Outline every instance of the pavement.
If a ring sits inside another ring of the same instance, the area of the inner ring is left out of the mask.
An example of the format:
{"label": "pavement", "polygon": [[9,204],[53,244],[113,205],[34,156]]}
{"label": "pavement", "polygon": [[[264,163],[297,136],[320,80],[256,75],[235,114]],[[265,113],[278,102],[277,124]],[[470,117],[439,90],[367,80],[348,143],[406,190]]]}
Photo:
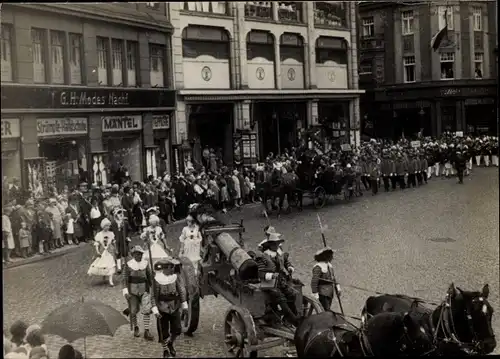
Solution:
{"label": "pavement", "polygon": [[[306,284],[304,292],[308,292],[314,252],[322,247],[316,214],[321,216],[328,244],[337,250],[334,262],[337,277],[343,288],[343,305],[347,314],[358,316],[366,298],[376,291],[388,293],[402,293],[438,302],[442,300],[451,281],[466,290],[480,290],[486,282],[490,285],[490,302],[496,312],[500,311],[499,282],[499,235],[498,168],[476,168],[463,185],[456,184],[456,179],[434,179],[420,188],[365,196],[349,201],[338,200],[319,210],[306,208],[300,213],[294,210],[278,219],[271,217],[271,222],[286,239],[284,246],[296,268],[296,276]],[[100,300],[120,310],[126,306],[120,286],[110,287],[98,279],[86,275],[92,256],[91,246],[82,246],[79,250],[71,251],[59,257],[4,270],[4,332],[18,318],[30,323],[40,323],[48,313],[65,303],[87,299]],[[223,330],[224,315],[230,304],[220,297],[207,297],[202,300],[200,326],[193,338],[180,337],[177,342],[178,357],[225,357]],[[87,358],[132,357],[152,358],[161,356],[161,348],[157,342],[146,342],[141,338],[133,338],[128,327],[124,326],[118,329],[114,337],[91,337],[86,340]],[[255,207],[230,214],[236,222],[243,217],[246,230],[244,236],[247,249],[255,249],[262,238],[262,230],[266,222],[259,214],[259,208]],[[57,336],[47,336],[50,357],[56,357],[59,349],[66,342]],[[286,348],[280,347],[260,352],[260,356],[282,356]],[[183,224],[179,223],[169,227],[167,236],[177,239]],[[500,320],[494,315],[493,329],[500,334]],[[78,340],[73,345],[83,352],[83,340]],[[121,283],[117,277],[114,283]],[[360,290],[349,286],[365,288]]]}

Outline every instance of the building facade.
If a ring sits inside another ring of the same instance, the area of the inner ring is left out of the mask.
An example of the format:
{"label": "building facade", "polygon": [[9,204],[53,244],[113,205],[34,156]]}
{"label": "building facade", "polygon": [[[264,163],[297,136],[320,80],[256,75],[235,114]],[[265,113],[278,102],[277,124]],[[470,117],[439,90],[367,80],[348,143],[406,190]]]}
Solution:
{"label": "building facade", "polygon": [[[497,44],[496,21],[496,1],[469,1],[421,2],[415,1],[412,5],[386,2],[368,2],[358,5],[359,14],[358,25],[360,55],[359,64],[360,87],[367,91],[361,98],[361,112],[363,133],[374,136],[396,138],[404,134],[412,137],[421,131],[425,135],[438,136],[445,131],[454,132],[459,131],[472,134],[497,134],[497,61],[495,51]],[[440,46],[434,50],[431,46],[432,38],[446,26],[447,32]]]}
{"label": "building facade", "polygon": [[[179,162],[185,162],[190,155],[199,163],[202,149],[209,147],[220,151],[226,163],[254,164],[270,153],[277,154],[300,144],[308,128],[318,128],[339,143],[359,143],[359,95],[357,71],[356,24],[355,6],[349,2],[327,2],[169,2],[171,24],[175,29],[173,40],[173,61],[175,84],[177,92],[176,125],[176,139]],[[323,136],[318,141],[325,141]]]}
{"label": "building facade", "polygon": [[2,171],[5,176],[22,178],[25,185],[35,189],[42,183],[60,188],[65,185],[74,185],[82,181],[94,184],[111,182],[120,166],[124,167],[133,180],[140,180],[149,175],[158,175],[171,169],[172,126],[176,104],[171,57],[171,36],[173,29],[168,20],[166,4],[162,3],[134,3],[90,4],[2,4],[2,66],[1,70],[2,112]]}

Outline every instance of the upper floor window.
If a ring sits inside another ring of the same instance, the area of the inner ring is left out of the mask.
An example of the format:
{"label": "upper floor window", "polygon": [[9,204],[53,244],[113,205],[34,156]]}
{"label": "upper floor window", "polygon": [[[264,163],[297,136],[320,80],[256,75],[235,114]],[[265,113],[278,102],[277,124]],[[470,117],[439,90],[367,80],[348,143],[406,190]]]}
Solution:
{"label": "upper floor window", "polygon": [[272,19],[272,2],[259,2],[247,1],[245,4],[245,17],[254,17],[259,18]]}
{"label": "upper floor window", "polygon": [[54,31],[51,30],[50,32],[51,62],[51,77],[52,83],[57,84],[64,84],[64,40],[65,35],[64,32]]}
{"label": "upper floor window", "polygon": [[188,11],[203,12],[208,13],[223,14],[227,14],[227,2],[223,1],[219,2],[205,2],[187,1],[183,3],[183,9]]}
{"label": "upper floor window", "polygon": [[12,27],[7,24],[2,24],[1,27],[1,81],[13,81],[12,50],[11,52],[12,46],[12,37],[11,33]]}
{"label": "upper floor window", "polygon": [[313,2],[314,10],[314,22],[316,25],[320,25],[342,27],[347,27],[347,5],[344,1],[340,1],[322,2],[316,1]]}
{"label": "upper floor window", "polygon": [[413,34],[414,28],[414,18],[413,11],[403,11],[402,14],[402,34],[404,35],[408,35]]}
{"label": "upper floor window", "polygon": [[476,79],[482,79],[483,77],[483,66],[484,54],[482,53],[475,53],[474,56],[474,74]]}
{"label": "upper floor window", "polygon": [[373,37],[374,35],[374,19],[373,17],[369,17],[367,18],[363,18],[362,21],[362,37]]}
{"label": "upper floor window", "polygon": [[372,74],[373,68],[373,60],[371,59],[365,59],[360,62],[359,69],[358,71],[359,75],[367,75]]}
{"label": "upper floor window", "polygon": [[445,52],[440,54],[441,75],[441,79],[443,80],[447,80],[454,79],[454,69],[455,53],[453,52]]}
{"label": "upper floor window", "polygon": [[482,9],[479,7],[474,7],[473,10],[473,30],[476,31],[482,31]]}
{"label": "upper floor window", "polygon": [[439,28],[440,30],[444,28],[447,25],[448,30],[453,30],[454,28],[453,8],[450,6],[439,6],[438,8],[439,20]]}
{"label": "upper floor window", "polygon": [[123,85],[123,69],[124,65],[123,56],[123,41],[118,39],[113,39],[112,42],[112,85]]}
{"label": "upper floor window", "polygon": [[415,57],[413,56],[408,56],[403,58],[404,68],[404,82],[407,83],[415,82],[416,78],[415,74],[416,70]]}
{"label": "upper floor window", "polygon": [[302,22],[303,11],[302,2],[278,2],[278,16],[279,20],[291,21],[296,22]]}
{"label": "upper floor window", "polygon": [[46,54],[45,50],[46,50],[45,44],[46,36],[45,38],[46,31],[41,29],[31,29],[32,49],[33,57],[34,83],[46,83],[45,65],[46,63],[45,58]]}
{"label": "upper floor window", "polygon": [[108,46],[109,42],[107,38],[97,37],[97,43],[98,65],[98,78],[99,84],[104,85],[108,85],[108,72],[107,74],[108,66]]}
{"label": "upper floor window", "polygon": [[69,63],[70,69],[70,84],[82,84],[82,65],[81,61],[82,57],[82,35],[78,34],[69,34],[69,39],[70,53],[69,51],[70,59]]}
{"label": "upper floor window", "polygon": [[137,63],[137,43],[135,42],[127,41],[127,60],[126,58],[127,64],[127,85],[130,86],[135,86],[136,84],[136,77],[137,77],[136,73]]}
{"label": "upper floor window", "polygon": [[164,87],[164,79],[165,73],[164,75],[165,59],[165,47],[160,45],[150,45],[150,76],[151,86],[156,87]]}

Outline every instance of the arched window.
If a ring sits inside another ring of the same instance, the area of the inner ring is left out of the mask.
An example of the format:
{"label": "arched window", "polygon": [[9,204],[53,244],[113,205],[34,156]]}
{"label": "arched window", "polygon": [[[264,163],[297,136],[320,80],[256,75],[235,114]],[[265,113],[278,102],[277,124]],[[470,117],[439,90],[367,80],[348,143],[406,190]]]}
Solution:
{"label": "arched window", "polygon": [[324,64],[330,61],[335,63],[339,65],[347,65],[347,52],[348,48],[346,40],[342,38],[330,37],[324,37],[322,36],[317,39],[316,44],[316,64]]}
{"label": "arched window", "polygon": [[203,26],[190,25],[182,31],[182,43],[183,57],[195,59],[203,55],[207,55],[219,60],[229,60],[230,56],[230,43],[229,36],[226,30],[220,28]]}
{"label": "arched window", "polygon": [[273,63],[275,59],[274,48],[274,40],[273,36],[269,32],[252,30],[248,33],[246,41],[247,41],[247,60],[251,61],[252,60],[259,57],[267,60]]}
{"label": "arched window", "polygon": [[288,59],[293,59],[300,63],[304,63],[304,43],[302,37],[299,35],[291,33],[283,33],[280,38],[280,61],[283,62]]}

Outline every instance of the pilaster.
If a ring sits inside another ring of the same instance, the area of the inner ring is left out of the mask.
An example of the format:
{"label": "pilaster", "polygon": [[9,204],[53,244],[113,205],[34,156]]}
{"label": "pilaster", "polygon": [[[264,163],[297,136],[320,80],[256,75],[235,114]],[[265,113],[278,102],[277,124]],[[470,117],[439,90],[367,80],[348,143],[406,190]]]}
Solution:
{"label": "pilaster", "polygon": [[305,48],[306,54],[305,59],[306,69],[305,67],[306,88],[311,89],[317,89],[316,73],[316,69],[315,64],[316,64],[315,51],[315,40],[316,36],[314,25],[314,2],[303,2],[304,6],[306,10],[307,18],[307,38],[305,42]]}
{"label": "pilaster", "polygon": [[179,9],[183,2],[169,2],[168,5],[169,9],[170,21],[175,30],[172,36],[172,53],[173,73],[174,83],[175,89],[179,90],[184,88],[184,75],[183,70],[182,47],[182,32]]}
{"label": "pilaster", "polygon": [[235,7],[236,21],[239,27],[239,32],[235,33],[235,38],[237,39],[239,52],[238,55],[240,82],[240,89],[248,89],[248,78],[247,59],[246,36],[247,34],[244,15],[245,13],[244,7],[245,3],[243,2],[235,2]]}
{"label": "pilaster", "polygon": [[275,66],[275,87],[276,89],[280,89],[282,88],[281,77],[281,67],[280,44],[280,40],[278,36],[275,36],[274,48],[274,52],[275,62],[274,60]]}
{"label": "pilaster", "polygon": [[318,101],[316,100],[311,100],[307,101],[307,127],[315,126],[319,125],[318,116]]}

